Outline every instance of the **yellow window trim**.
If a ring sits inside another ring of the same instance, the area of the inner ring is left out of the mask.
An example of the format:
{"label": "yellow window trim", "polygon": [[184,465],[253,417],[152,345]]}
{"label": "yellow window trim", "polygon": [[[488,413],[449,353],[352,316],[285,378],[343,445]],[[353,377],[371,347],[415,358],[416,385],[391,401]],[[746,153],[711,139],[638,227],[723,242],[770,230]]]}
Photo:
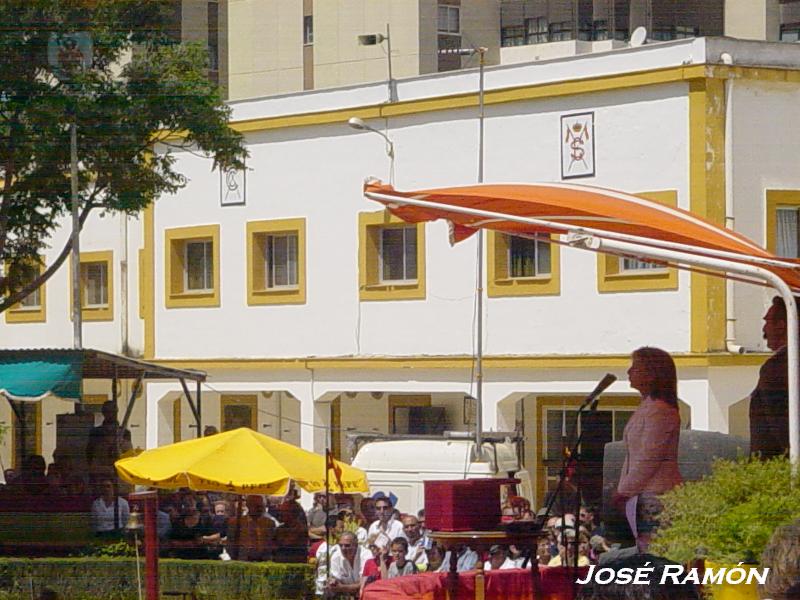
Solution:
{"label": "yellow window trim", "polygon": [[[5,311],[5,317],[6,323],[42,323],[46,322],[46,282],[39,287],[40,299],[40,306],[37,308],[25,308],[19,302]],[[41,257],[41,261],[39,271],[41,273],[45,270],[44,257]]]}
{"label": "yellow window trim", "polygon": [[776,238],[777,226],[777,209],[785,207],[800,208],[800,190],[766,190],[766,228],[765,233],[766,249],[770,252],[775,253],[777,249],[777,242]]}
{"label": "yellow window trim", "polygon": [[487,236],[488,262],[487,267],[487,296],[493,297],[535,296],[540,295],[560,295],[560,244],[550,243],[551,253],[551,271],[550,275],[526,278],[513,278],[508,276],[508,235],[488,229]]}
{"label": "yellow window trim", "polygon": [[[114,284],[113,261],[113,250],[102,251],[80,252],[80,259],[81,275],[80,279],[82,308],[81,313],[83,321],[111,321],[114,317]],[[84,306],[84,299],[83,295],[84,281],[83,266],[92,263],[103,263],[106,265],[107,279],[107,290],[108,302],[105,306],[90,307]],[[68,268],[70,287],[70,321],[72,316],[72,288],[71,263]]]}
{"label": "yellow window trim", "polygon": [[420,300],[426,298],[425,239],[425,228],[424,223],[417,224],[417,282],[386,284],[378,281],[379,263],[379,239],[377,234],[384,228],[395,226],[409,226],[409,224],[394,216],[387,210],[383,211],[359,213],[359,300],[364,301],[409,300]]}
{"label": "yellow window trim", "polygon": [[173,402],[172,410],[173,424],[173,443],[181,442],[182,432],[182,410],[181,406],[182,396],[178,396]]}
{"label": "yellow window trim", "polygon": [[[247,258],[247,291],[248,305],[304,304],[306,300],[306,227],[304,217],[288,219],[253,221],[247,223],[246,228]],[[266,268],[262,243],[268,234],[295,234],[297,238],[297,263],[298,267],[297,280],[297,285],[292,287],[270,288],[265,288],[264,273]]]}
{"label": "yellow window trim", "polygon": [[[172,308],[219,307],[220,301],[220,228],[218,224],[166,229],[164,249],[165,253],[165,307]],[[184,292],[184,250],[186,243],[193,241],[212,241],[213,273],[213,289],[208,292]]]}
{"label": "yellow window trim", "polygon": [[[648,270],[637,273],[633,272],[629,273],[620,272],[620,257],[607,254],[597,253],[597,274],[598,292],[606,293],[678,290],[678,277],[677,270],[673,268],[668,268]],[[677,191],[672,190],[639,193],[637,196],[657,202],[668,206],[677,207]]]}

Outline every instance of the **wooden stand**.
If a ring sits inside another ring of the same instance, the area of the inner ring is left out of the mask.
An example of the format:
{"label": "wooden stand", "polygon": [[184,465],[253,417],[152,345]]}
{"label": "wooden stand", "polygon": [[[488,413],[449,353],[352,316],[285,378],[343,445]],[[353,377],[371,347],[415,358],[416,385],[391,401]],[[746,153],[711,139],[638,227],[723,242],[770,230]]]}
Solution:
{"label": "wooden stand", "polygon": [[531,551],[531,559],[530,563],[533,586],[533,599],[539,598],[540,594],[538,561],[536,555],[538,540],[546,535],[542,532],[528,533],[511,533],[503,531],[466,531],[458,532],[436,531],[429,531],[427,536],[445,549],[450,551],[450,562],[448,576],[448,588],[447,592],[449,600],[455,600],[457,596],[458,584],[458,573],[457,569],[458,557],[456,548],[462,545],[468,546],[480,554],[476,569],[475,600],[484,600],[485,594],[485,583],[483,565],[481,555],[493,545],[497,544],[508,545],[514,545],[519,548]]}

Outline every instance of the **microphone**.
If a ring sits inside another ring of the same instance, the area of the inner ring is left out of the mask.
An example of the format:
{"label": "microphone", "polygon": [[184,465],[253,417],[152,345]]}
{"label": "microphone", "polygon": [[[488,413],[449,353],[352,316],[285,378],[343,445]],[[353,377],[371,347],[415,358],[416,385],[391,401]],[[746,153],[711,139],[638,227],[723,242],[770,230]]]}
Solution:
{"label": "microphone", "polygon": [[613,383],[617,380],[616,376],[610,373],[607,373],[590,394],[586,398],[582,406],[585,410],[588,406],[590,411],[596,410],[600,395]]}

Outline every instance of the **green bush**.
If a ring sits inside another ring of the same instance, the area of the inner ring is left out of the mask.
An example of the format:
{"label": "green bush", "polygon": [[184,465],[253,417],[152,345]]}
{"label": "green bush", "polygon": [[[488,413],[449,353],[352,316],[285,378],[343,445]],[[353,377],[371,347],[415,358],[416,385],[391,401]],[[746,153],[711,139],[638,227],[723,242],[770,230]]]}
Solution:
{"label": "green bush", "polygon": [[711,474],[702,480],[683,484],[663,496],[664,510],[661,526],[651,547],[651,551],[676,561],[685,563],[700,555],[719,563],[736,563],[740,561],[758,560],[775,528],[800,517],[800,485],[791,486],[790,464],[784,457],[766,461],[740,459],[736,461],[718,460],[713,465]]}
{"label": "green bush", "polygon": [[[32,559],[0,558],[0,600],[30,600],[46,588],[54,590],[60,598],[72,600],[138,600],[135,560],[124,558],[72,558]],[[161,591],[182,591],[195,593],[198,598],[210,599],[273,600],[312,598],[314,588],[313,569],[305,564],[249,563],[234,561],[188,561],[162,558],[159,562],[160,585]],[[144,590],[144,562],[141,561],[142,586]]]}

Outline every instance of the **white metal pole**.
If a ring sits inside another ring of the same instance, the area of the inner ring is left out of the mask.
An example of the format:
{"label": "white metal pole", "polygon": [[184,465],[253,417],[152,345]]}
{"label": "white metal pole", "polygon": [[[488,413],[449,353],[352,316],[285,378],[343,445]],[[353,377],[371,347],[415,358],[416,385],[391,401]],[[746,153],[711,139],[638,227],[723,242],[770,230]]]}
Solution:
{"label": "white metal pole", "polygon": [[[475,433],[476,457],[479,461],[482,456],[483,400],[483,300],[484,288],[483,284],[484,240],[483,229],[479,229],[477,239],[477,293],[476,308],[477,313],[476,338],[476,418]],[[477,50],[479,57],[479,132],[478,155],[478,183],[483,183],[484,179],[484,63],[485,47]]]}
{"label": "white metal pole", "polygon": [[70,168],[71,190],[71,207],[72,225],[71,240],[72,244],[71,251],[72,307],[73,331],[73,348],[78,349],[82,348],[82,324],[80,282],[80,247],[79,243],[80,233],[77,152],[77,128],[74,115],[70,128]]}
{"label": "white metal pole", "polygon": [[588,237],[575,236],[575,245],[581,245],[598,251],[609,250],[641,257],[699,266],[757,277],[771,284],[785,301],[787,317],[788,404],[789,408],[789,453],[793,475],[797,475],[800,462],[800,384],[798,363],[800,344],[798,337],[798,320],[796,299],[788,285],[777,275],[763,267],[667,250],[644,247],[632,243]]}

